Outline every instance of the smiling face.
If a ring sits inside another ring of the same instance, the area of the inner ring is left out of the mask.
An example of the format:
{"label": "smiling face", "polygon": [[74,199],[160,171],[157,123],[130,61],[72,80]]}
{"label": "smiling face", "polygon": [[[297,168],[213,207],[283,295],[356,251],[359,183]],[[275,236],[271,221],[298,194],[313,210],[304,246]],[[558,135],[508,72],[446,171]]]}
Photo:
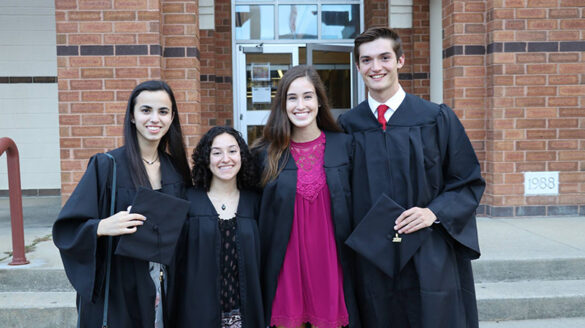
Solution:
{"label": "smiling face", "polygon": [[398,71],[404,64],[404,55],[397,58],[393,48],[393,40],[386,38],[379,38],[373,41],[364,43],[359,46],[359,59],[356,65],[369,91],[371,96],[379,102],[384,102],[387,100],[399,90]]}
{"label": "smiling face", "polygon": [[241,167],[241,160],[240,149],[237,141],[231,134],[224,133],[215,137],[211,146],[209,168],[213,176],[212,179],[218,179],[225,182],[230,181],[236,181],[237,175]]}
{"label": "smiling face", "polygon": [[162,137],[166,134],[170,127],[173,120],[172,103],[168,94],[162,90],[157,91],[142,91],[136,98],[133,113],[132,123],[136,126],[138,141],[139,145],[153,144],[158,145]]}
{"label": "smiling face", "polygon": [[312,132],[319,131],[316,119],[319,108],[318,98],[314,86],[308,78],[305,77],[301,77],[294,80],[290,85],[286,94],[286,110],[289,120],[292,124],[293,135],[302,131],[307,132]]}

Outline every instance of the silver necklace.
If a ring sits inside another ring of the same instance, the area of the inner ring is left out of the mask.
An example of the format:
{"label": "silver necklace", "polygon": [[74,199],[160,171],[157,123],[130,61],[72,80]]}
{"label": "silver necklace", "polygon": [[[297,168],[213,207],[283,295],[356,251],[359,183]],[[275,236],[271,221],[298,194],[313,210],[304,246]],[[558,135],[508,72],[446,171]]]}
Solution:
{"label": "silver necklace", "polygon": [[228,198],[227,200],[219,201],[221,200],[217,198],[212,195],[208,192],[208,197],[213,201],[211,202],[216,202],[217,204],[221,204],[220,207],[221,210],[224,211],[228,208],[227,207],[226,203],[228,203],[231,201],[233,201],[233,199],[228,199],[231,197],[229,196],[234,196],[237,198],[239,198],[239,191],[235,191],[237,192],[233,195],[228,196]]}
{"label": "silver necklace", "polygon": [[157,162],[159,158],[158,159],[158,154],[157,156],[154,160],[150,161],[149,161],[142,157],[143,160],[146,164],[151,165],[152,165]]}

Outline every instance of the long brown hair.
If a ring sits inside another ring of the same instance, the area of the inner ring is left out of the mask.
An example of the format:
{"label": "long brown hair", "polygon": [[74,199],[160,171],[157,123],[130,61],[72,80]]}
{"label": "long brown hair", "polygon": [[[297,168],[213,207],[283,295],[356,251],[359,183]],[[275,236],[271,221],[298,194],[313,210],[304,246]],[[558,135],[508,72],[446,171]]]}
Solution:
{"label": "long brown hair", "polygon": [[[263,130],[263,135],[253,145],[253,150],[258,150],[262,148],[266,148],[267,156],[261,178],[261,183],[263,187],[278,176],[284,167],[279,167],[279,163],[283,154],[287,157],[289,153],[284,151],[289,147],[291,138],[292,124],[288,118],[286,107],[286,95],[291,84],[295,80],[299,78],[306,77],[313,85],[315,89],[319,106],[318,113],[316,118],[318,129],[328,131],[341,132],[330,111],[330,107],[323,82],[316,71],[312,66],[300,65],[293,67],[286,72],[280,81],[277,88],[276,94],[271,107],[271,111],[266,124]],[[283,164],[289,159],[285,158]]]}
{"label": "long brown hair", "polygon": [[158,151],[169,155],[175,167],[183,179],[183,181],[187,186],[191,186],[191,180],[188,161],[187,161],[177,105],[172,89],[166,82],[158,80],[149,80],[141,83],[135,87],[130,96],[127,105],[123,131],[125,150],[130,166],[130,175],[135,187],[144,186],[149,186],[149,180],[141,155],[138,143],[136,125],[132,121],[134,118],[134,107],[136,103],[136,98],[144,91],[163,91],[167,93],[172,103],[172,109],[173,119],[169,129],[166,134],[162,137],[158,145]]}

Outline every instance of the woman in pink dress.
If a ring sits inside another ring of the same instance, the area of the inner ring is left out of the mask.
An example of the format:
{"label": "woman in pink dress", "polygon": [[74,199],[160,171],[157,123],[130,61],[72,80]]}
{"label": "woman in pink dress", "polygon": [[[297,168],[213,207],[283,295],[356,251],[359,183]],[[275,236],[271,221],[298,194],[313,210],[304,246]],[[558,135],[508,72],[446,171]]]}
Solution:
{"label": "woman in pink dress", "polygon": [[262,136],[255,145],[254,149],[261,169],[263,192],[259,221],[261,241],[261,270],[266,322],[275,327],[295,328],[307,326],[321,328],[360,327],[354,295],[351,250],[343,243],[351,232],[350,219],[351,204],[350,199],[351,138],[341,132],[331,114],[324,86],[317,72],[311,66],[295,66],[285,73],[279,84],[269,117]]}

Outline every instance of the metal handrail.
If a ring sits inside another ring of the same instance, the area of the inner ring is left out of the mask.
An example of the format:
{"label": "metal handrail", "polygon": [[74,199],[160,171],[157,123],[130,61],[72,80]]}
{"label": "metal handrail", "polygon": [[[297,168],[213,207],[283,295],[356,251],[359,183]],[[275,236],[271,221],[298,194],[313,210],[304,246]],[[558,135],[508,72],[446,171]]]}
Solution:
{"label": "metal handrail", "polygon": [[22,201],[22,194],[20,178],[19,156],[17,147],[13,140],[7,137],[0,138],[0,157],[5,151],[7,154],[7,166],[9,185],[9,190],[11,221],[12,238],[13,254],[13,258],[9,265],[22,265],[30,263],[25,257],[24,236],[23,220]]}

